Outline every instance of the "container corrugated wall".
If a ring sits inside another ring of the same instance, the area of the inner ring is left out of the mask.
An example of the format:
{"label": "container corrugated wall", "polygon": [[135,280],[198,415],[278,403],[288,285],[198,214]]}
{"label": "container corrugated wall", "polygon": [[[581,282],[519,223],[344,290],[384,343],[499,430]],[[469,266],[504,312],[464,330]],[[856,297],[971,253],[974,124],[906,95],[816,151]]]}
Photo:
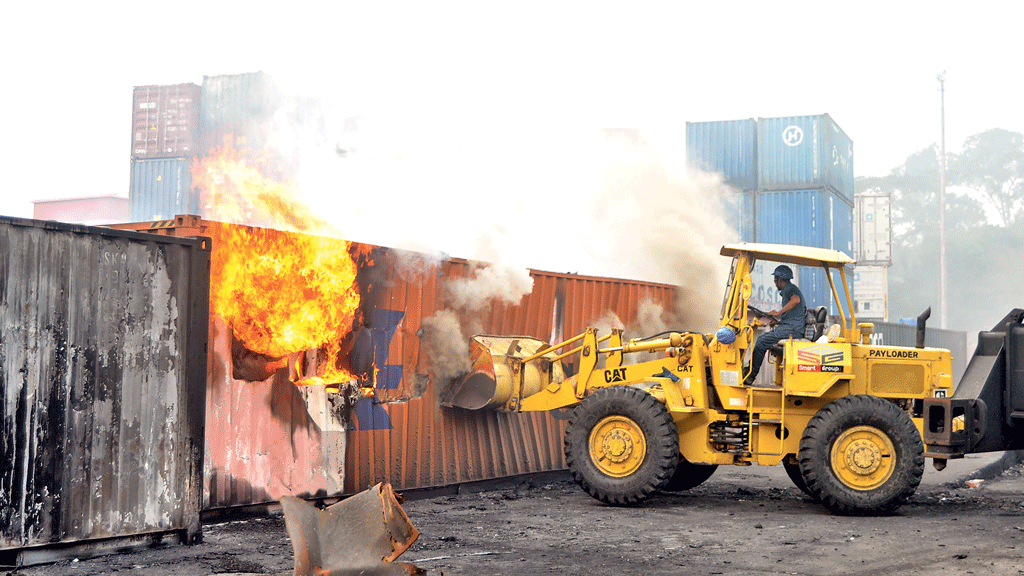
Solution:
{"label": "container corrugated wall", "polygon": [[[413,394],[418,382],[426,382],[428,366],[422,364],[417,333],[422,320],[440,309],[444,286],[441,279],[466,277],[470,270],[464,261],[449,261],[412,283],[396,278],[376,311],[399,323],[397,329],[390,333],[389,364],[402,367],[401,381],[392,380],[392,390],[378,389],[377,397],[356,408],[357,427],[349,437],[345,491],[351,493],[383,480],[405,488],[434,486],[566,468],[563,451],[564,421],[549,413],[527,413],[513,414],[439,407],[436,387],[432,381],[420,397],[403,400]],[[497,305],[480,318],[483,333],[528,335],[548,341],[565,339],[581,332],[611,310],[627,324],[636,318],[642,301],[648,300],[670,310],[675,296],[674,287],[658,284],[532,271],[533,289],[517,306]]]}
{"label": "container corrugated wall", "polygon": [[828,115],[818,115],[758,119],[758,164],[757,169],[759,190],[782,190],[830,187],[851,203],[853,196],[853,145],[850,139]]}
{"label": "container corrugated wall", "polygon": [[199,116],[200,86],[193,84],[178,84],[176,85],[140,86],[134,88],[133,101],[131,158],[148,158],[193,157],[199,152]]}
{"label": "container corrugated wall", "polygon": [[205,354],[209,323],[208,306],[209,245],[206,241],[171,238],[80,226],[0,217],[0,375],[3,396],[0,414],[0,550],[71,544],[85,540],[170,532],[189,542],[200,532],[199,512],[202,498],[203,392],[207,378]]}
{"label": "container corrugated wall", "polygon": [[136,221],[161,220],[171,218],[179,214],[196,214],[200,211],[198,190],[191,188],[191,158],[161,158],[159,159],[134,159],[131,163],[131,172],[129,201],[131,220]]}
{"label": "container corrugated wall", "polygon": [[[511,414],[440,407],[440,392],[429,376],[430,363],[419,342],[422,322],[444,308],[447,279],[470,277],[473,265],[463,260],[431,261],[417,255],[357,244],[373,253],[371,275],[375,288],[363,296],[366,303],[360,337],[377,371],[375,394],[350,407],[336,394],[325,394],[322,387],[298,388],[280,373],[261,383],[233,379],[231,342],[228,331],[220,320],[213,324],[212,367],[207,393],[206,506],[217,507],[273,502],[285,494],[323,496],[356,492],[383,480],[400,489],[434,486],[565,468],[562,444],[565,422],[548,413]],[[533,290],[516,305],[494,304],[474,318],[483,332],[528,335],[549,341],[571,337],[612,311],[627,325],[636,319],[645,300],[671,310],[676,288],[662,284],[532,271]],[[181,233],[202,234],[212,223],[184,217]],[[137,229],[175,233],[175,228],[142,223],[129,225]]]}
{"label": "container corrugated wall", "polygon": [[705,172],[722,174],[725,182],[741,190],[752,191],[758,188],[757,165],[757,119],[745,119],[743,120],[703,122],[687,122],[686,129],[687,166],[689,170],[697,169]]}
{"label": "container corrugated wall", "polygon": [[[840,250],[848,255],[852,254],[852,206],[828,189],[810,189],[767,192],[758,195],[757,224],[756,238],[758,242],[799,245]],[[816,267],[801,267],[799,275],[799,286],[810,306],[828,305],[832,314],[838,312],[825,271]],[[846,301],[842,291],[841,279],[834,277],[842,301]]]}

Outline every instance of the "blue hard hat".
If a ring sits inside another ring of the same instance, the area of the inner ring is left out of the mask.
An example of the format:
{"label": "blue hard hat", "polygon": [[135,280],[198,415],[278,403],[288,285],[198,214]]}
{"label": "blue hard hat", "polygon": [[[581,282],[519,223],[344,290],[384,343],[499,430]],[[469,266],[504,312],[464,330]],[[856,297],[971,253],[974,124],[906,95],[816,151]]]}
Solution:
{"label": "blue hard hat", "polygon": [[726,326],[722,326],[716,333],[716,338],[720,343],[725,344],[732,344],[736,339],[736,335],[734,331]]}
{"label": "blue hard hat", "polygon": [[793,272],[791,268],[785,265],[778,265],[774,271],[772,275],[786,281],[791,280],[794,276]]}

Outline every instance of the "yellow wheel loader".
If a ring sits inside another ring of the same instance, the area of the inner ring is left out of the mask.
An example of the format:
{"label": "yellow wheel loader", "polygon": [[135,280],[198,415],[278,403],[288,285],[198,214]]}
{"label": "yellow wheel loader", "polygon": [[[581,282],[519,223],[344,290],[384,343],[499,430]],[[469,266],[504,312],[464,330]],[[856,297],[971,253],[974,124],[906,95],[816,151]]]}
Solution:
{"label": "yellow wheel loader", "polygon": [[[856,323],[845,269],[855,262],[840,251],[805,247],[748,243],[723,246],[720,254],[733,258],[718,328],[727,327],[736,337],[721,343],[715,333],[673,332],[625,341],[620,329],[601,336],[593,329],[553,346],[531,337],[477,335],[472,338],[473,369],[454,391],[451,406],[509,411],[571,410],[565,437],[565,455],[573,478],[590,495],[610,505],[634,505],[660,490],[677,491],[693,488],[708,479],[719,465],[783,465],[795,485],[836,514],[884,514],[894,511],[913,495],[921,480],[926,455],[935,458],[937,467],[968,452],[1006,448],[1013,433],[986,446],[983,419],[988,413],[983,399],[954,399],[950,351],[923,347],[924,314],[920,319],[917,348],[870,345],[873,324]],[[744,357],[753,347],[756,329],[764,324],[764,313],[747,305],[752,291],[751,271],[757,260],[824,268],[839,308],[838,322],[826,329],[824,309],[808,308],[810,339],[785,339],[768,352],[775,369],[769,385],[744,386]],[[989,362],[976,371],[983,380],[986,372],[1008,371]],[[1024,391],[1015,414],[1024,419]],[[927,453],[921,435],[936,441]],[[844,298],[839,294],[833,273],[839,277]],[[1013,321],[1019,326],[1024,317],[1020,310]]]}

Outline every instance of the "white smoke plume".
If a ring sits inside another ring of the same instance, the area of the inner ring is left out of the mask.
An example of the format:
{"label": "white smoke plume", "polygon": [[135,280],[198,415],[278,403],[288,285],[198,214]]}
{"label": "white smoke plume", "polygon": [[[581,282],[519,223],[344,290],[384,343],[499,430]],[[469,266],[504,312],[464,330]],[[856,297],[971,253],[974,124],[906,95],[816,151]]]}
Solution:
{"label": "white smoke plume", "polygon": [[449,306],[469,312],[480,312],[490,301],[500,301],[509,304],[518,304],[523,297],[531,292],[534,282],[527,269],[505,266],[501,264],[475,268],[472,278],[461,278],[448,281],[447,288]]}
{"label": "white smoke plume", "polygon": [[[715,330],[729,262],[718,253],[722,244],[737,240],[736,223],[729,220],[731,190],[714,177],[698,173],[687,178],[667,166],[681,167],[681,150],[671,150],[666,162],[637,129],[582,129],[539,119],[442,116],[414,117],[370,111],[332,109],[324,116],[323,131],[295,130],[283,147],[298,158],[298,186],[315,213],[333,223],[346,239],[431,254],[442,260],[449,255],[493,264],[475,269],[472,277],[447,282],[445,307],[459,318],[460,335],[450,320],[424,333],[467,338],[479,329],[481,313],[490,301],[514,302],[531,290],[527,268],[668,283],[678,287],[674,310],[623,321],[705,332]],[[447,361],[438,354],[437,365]]]}
{"label": "white smoke plume", "polygon": [[446,384],[469,371],[470,367],[469,341],[463,334],[458,316],[453,310],[443,309],[422,321],[420,337],[424,347],[426,355],[430,359],[435,381],[442,385]]}

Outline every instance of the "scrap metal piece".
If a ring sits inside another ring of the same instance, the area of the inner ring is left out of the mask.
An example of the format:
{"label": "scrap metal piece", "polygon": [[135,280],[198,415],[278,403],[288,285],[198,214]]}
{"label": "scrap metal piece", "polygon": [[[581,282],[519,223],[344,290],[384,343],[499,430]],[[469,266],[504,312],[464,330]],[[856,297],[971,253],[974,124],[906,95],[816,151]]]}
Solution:
{"label": "scrap metal piece", "polygon": [[321,510],[300,499],[286,496],[281,499],[288,534],[294,548],[294,576],[336,576],[355,575],[380,576],[417,574],[423,571],[410,564],[393,562],[419,537],[419,531],[413,526],[389,484],[383,483]]}

